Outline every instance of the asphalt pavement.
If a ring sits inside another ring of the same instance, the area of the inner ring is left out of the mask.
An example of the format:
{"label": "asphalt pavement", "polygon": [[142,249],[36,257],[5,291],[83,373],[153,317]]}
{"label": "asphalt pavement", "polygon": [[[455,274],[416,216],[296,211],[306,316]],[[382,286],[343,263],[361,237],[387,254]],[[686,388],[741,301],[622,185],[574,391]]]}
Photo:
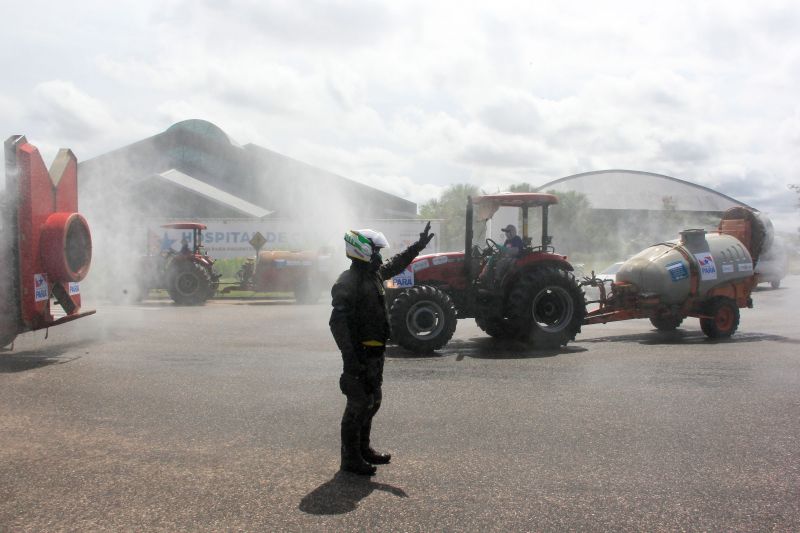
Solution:
{"label": "asphalt pavement", "polygon": [[659,333],[644,319],[585,327],[575,342],[558,351],[542,352],[486,338],[470,319],[460,321],[453,341],[437,355],[420,357],[391,346],[386,364],[383,408],[374,421],[374,447],[393,452],[393,461],[369,479],[338,472],[339,419],[345,402],[337,387],[342,364],[327,327],[328,304],[304,306],[277,300],[214,301],[203,307],[179,307],[163,300],[132,306],[98,305],[98,314],[69,324],[19,337],[13,351],[0,351],[0,531],[351,531],[700,531],[799,531],[800,527],[800,339],[797,318],[800,277],[792,276],[777,290],[757,290],[754,309],[743,309],[739,331],[730,341],[710,341],[703,336],[696,319],[689,319],[674,333]]}

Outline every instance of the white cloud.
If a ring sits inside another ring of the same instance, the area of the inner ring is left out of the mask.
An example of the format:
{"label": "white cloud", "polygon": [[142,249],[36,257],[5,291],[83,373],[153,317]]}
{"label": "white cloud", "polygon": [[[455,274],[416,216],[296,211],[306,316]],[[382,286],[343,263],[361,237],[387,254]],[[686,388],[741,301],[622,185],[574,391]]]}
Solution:
{"label": "white cloud", "polygon": [[728,189],[757,201],[776,201],[762,191],[783,191],[787,182],[800,182],[795,154],[800,143],[800,112],[795,93],[800,81],[800,42],[795,37],[800,8],[790,1],[674,3],[610,2],[535,3],[513,2],[393,2],[248,0],[147,2],[85,3],[74,9],[32,1],[33,18],[0,21],[0,29],[10,41],[36,55],[1,54],[3,71],[15,73],[0,80],[0,129],[29,134],[45,146],[79,145],[81,152],[92,156],[158,132],[180,119],[203,118],[216,123],[240,143],[254,143],[418,201],[453,182],[469,181],[490,191],[523,181],[538,184],[573,173],[613,167],[653,171]]}
{"label": "white cloud", "polygon": [[77,88],[72,82],[60,80],[52,80],[38,84],[34,89],[35,103],[31,110],[37,118],[48,121],[55,134],[62,136],[73,136],[79,140],[93,137],[110,130],[115,122],[106,104],[90,96]]}

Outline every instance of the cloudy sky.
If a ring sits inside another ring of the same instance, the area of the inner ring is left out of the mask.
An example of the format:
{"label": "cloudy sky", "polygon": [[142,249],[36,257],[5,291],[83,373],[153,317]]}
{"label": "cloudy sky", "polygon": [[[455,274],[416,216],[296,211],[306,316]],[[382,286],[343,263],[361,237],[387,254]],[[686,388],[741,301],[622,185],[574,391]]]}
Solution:
{"label": "cloudy sky", "polygon": [[421,203],[437,195],[447,184],[469,182],[493,192],[524,181],[537,185],[574,173],[620,167],[662,173],[715,188],[770,213],[782,229],[794,230],[800,223],[788,183],[800,183],[800,3],[795,1],[655,2],[527,2],[481,1],[163,0],[55,2],[0,0],[0,134],[24,133],[50,159],[61,146],[72,148],[81,161],[162,131],[176,121],[198,117],[215,123],[241,144],[254,143]]}

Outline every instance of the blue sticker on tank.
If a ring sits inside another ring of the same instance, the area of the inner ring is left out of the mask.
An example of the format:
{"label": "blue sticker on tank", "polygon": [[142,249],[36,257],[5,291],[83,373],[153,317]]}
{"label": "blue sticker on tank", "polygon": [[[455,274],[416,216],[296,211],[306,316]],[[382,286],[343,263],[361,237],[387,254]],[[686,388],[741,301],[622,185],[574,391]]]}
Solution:
{"label": "blue sticker on tank", "polygon": [[667,264],[665,268],[669,271],[672,281],[675,282],[685,279],[689,277],[688,269],[684,263],[680,261]]}

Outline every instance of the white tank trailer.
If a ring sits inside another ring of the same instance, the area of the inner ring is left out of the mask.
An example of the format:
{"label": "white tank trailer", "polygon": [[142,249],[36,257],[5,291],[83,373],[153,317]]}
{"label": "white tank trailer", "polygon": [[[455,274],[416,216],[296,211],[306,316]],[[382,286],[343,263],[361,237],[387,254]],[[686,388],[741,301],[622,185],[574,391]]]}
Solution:
{"label": "white tank trailer", "polygon": [[628,259],[620,268],[607,294],[601,280],[593,279],[585,283],[601,287],[600,307],[588,313],[584,323],[590,324],[637,318],[648,318],[658,330],[667,331],[676,329],[688,315],[699,318],[703,332],[711,338],[729,337],[735,332],[739,322],[739,307],[752,307],[751,291],[756,284],[753,267],[762,249],[767,249],[772,238],[772,224],[764,215],[745,208],[736,207],[726,212],[716,232],[707,232],[702,229],[689,229],[681,232],[680,239],[655,244]]}

